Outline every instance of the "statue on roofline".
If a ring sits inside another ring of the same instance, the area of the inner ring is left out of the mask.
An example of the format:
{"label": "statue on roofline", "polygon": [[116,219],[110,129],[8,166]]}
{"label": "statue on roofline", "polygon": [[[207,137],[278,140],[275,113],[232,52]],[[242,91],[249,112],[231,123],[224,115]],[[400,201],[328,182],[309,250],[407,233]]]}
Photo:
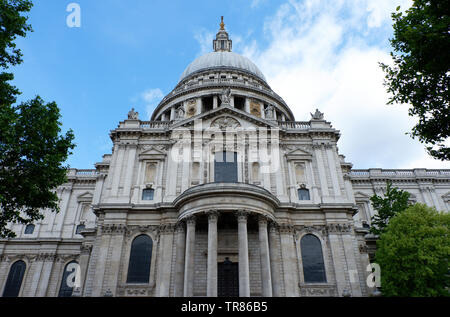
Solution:
{"label": "statue on roofline", "polygon": [[128,120],[138,120],[139,115],[138,111],[137,113],[133,107],[129,112],[128,115]]}
{"label": "statue on roofline", "polygon": [[316,111],[313,115],[311,112],[312,119],[315,120],[323,120],[324,118],[324,113],[320,112],[317,108]]}

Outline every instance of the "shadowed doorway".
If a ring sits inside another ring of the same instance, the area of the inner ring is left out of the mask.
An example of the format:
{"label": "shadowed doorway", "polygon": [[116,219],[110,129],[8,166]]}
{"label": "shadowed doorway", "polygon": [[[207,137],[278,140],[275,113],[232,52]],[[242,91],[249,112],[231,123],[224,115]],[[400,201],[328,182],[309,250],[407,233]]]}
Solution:
{"label": "shadowed doorway", "polygon": [[224,262],[218,264],[218,297],[239,297],[239,278],[238,263],[232,263],[227,257]]}

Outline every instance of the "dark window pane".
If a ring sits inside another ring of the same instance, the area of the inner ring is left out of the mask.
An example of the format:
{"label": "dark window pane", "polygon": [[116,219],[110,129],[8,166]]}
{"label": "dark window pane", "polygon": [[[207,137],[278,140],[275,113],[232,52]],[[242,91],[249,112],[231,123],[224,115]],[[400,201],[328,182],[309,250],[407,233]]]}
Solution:
{"label": "dark window pane", "polygon": [[298,190],[299,200],[310,200],[310,194],[308,189],[300,189]]}
{"label": "dark window pane", "polygon": [[22,260],[15,262],[11,267],[7,280],[3,295],[3,297],[18,297],[23,279],[26,267],[25,261],[24,263]]}
{"label": "dark window pane", "polygon": [[152,189],[144,189],[143,192],[142,196],[142,200],[153,200],[154,198],[154,190]]}
{"label": "dark window pane", "polygon": [[77,274],[76,270],[79,269],[79,265],[76,261],[72,261],[66,265],[61,282],[61,284],[58,296],[61,297],[71,297],[72,295],[75,282],[76,274]]}
{"label": "dark window pane", "polygon": [[303,268],[305,283],[326,283],[326,278],[325,269],[323,257],[321,244],[319,239],[313,235],[308,234],[304,236],[301,240],[301,252],[302,256]]}
{"label": "dark window pane", "polygon": [[85,225],[78,225],[76,229],[76,234],[80,234],[82,230],[83,231],[85,229]]}
{"label": "dark window pane", "polygon": [[127,279],[127,283],[149,283],[150,270],[152,251],[152,240],[149,236],[145,235],[137,236],[132,243],[131,250]]}
{"label": "dark window pane", "polygon": [[237,152],[217,152],[215,162],[215,182],[233,183],[238,181],[237,172]]}
{"label": "dark window pane", "polygon": [[33,234],[35,227],[35,225],[31,224],[30,224],[26,226],[25,230],[25,234]]}

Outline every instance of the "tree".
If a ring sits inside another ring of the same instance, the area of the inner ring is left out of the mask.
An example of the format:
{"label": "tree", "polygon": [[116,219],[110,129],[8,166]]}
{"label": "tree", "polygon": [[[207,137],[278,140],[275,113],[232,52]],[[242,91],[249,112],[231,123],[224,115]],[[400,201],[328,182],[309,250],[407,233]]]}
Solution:
{"label": "tree", "polygon": [[377,242],[376,261],[380,266],[381,272],[381,287],[383,296],[406,296],[411,297],[422,296],[449,296],[449,268],[450,246],[450,214],[440,213],[434,208],[421,204],[415,204],[392,218],[385,231]]}
{"label": "tree", "polygon": [[371,219],[371,233],[378,235],[382,233],[385,229],[388,224],[389,220],[398,213],[408,208],[408,201],[410,197],[409,193],[392,186],[392,183],[388,180],[386,192],[384,198],[379,196],[375,195],[370,198],[372,205],[377,212]]}
{"label": "tree", "polygon": [[391,95],[388,104],[398,103],[403,104],[410,104],[409,115],[418,117],[418,122],[413,128],[410,134],[413,138],[418,137],[419,141],[425,144],[428,152],[432,157],[442,160],[450,160],[450,148],[445,143],[450,135],[450,98],[449,94],[450,72],[450,35],[449,31],[450,19],[450,7],[446,1],[438,0],[414,0],[413,6],[404,13],[400,12],[400,6],[392,15],[393,21],[394,37],[390,42],[394,50],[391,54],[393,61],[393,66],[379,63],[385,73],[384,84]]}
{"label": "tree", "polygon": [[9,223],[17,223],[28,224],[44,218],[40,210],[47,208],[58,212],[58,198],[54,190],[59,185],[65,182],[67,169],[63,165],[74,146],[72,142],[74,138],[71,129],[64,135],[60,135],[61,129],[60,114],[56,103],[46,103],[38,96],[32,100],[15,105],[20,91],[9,83],[14,77],[12,73],[3,72],[10,67],[22,63],[22,54],[14,42],[17,36],[25,37],[27,31],[32,31],[31,27],[27,22],[27,17],[22,15],[30,10],[32,6],[31,1],[23,0],[0,0],[0,67],[3,71],[0,75],[0,237],[14,237],[15,233],[5,227]]}

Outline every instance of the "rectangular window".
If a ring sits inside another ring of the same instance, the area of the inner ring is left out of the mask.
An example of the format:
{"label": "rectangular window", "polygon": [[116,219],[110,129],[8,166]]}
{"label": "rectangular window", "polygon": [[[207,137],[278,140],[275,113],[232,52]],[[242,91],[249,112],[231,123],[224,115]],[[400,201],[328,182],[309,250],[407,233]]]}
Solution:
{"label": "rectangular window", "polygon": [[80,234],[82,230],[83,231],[85,229],[85,225],[80,224],[80,226],[79,224],[76,228],[76,234]]}
{"label": "rectangular window", "polygon": [[234,183],[238,182],[237,167],[237,152],[217,152],[215,156],[215,166],[214,164],[215,172],[215,182],[222,183]]}
{"label": "rectangular window", "polygon": [[154,198],[154,190],[152,189],[144,189],[142,195],[142,200],[153,200]]}
{"label": "rectangular window", "polygon": [[299,200],[310,200],[310,194],[308,189],[299,189],[298,192]]}

